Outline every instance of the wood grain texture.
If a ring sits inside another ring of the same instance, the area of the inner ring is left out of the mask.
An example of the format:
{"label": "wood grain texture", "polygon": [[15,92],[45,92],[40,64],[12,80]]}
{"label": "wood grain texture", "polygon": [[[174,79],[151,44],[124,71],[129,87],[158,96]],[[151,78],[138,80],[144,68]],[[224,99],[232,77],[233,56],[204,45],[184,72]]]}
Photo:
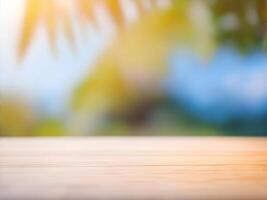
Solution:
{"label": "wood grain texture", "polygon": [[28,138],[24,139],[12,138],[0,138],[0,199],[23,199],[27,200],[50,199],[72,199],[76,200],[83,199],[149,199],[153,200],[162,199],[177,199],[188,200],[201,199],[205,200],[222,199],[248,199],[255,200],[259,199],[267,200],[267,138],[232,138],[216,137],[212,138],[160,137],[148,138],[144,137],[130,138],[123,138],[89,137],[87,138]]}

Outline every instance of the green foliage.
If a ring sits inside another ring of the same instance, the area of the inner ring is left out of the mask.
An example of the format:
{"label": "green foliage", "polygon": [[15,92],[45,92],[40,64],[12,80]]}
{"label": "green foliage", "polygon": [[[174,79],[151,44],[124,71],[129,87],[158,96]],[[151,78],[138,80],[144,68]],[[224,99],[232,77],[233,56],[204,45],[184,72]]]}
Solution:
{"label": "green foliage", "polygon": [[66,135],[66,130],[63,125],[59,120],[50,118],[52,119],[47,119],[43,120],[39,123],[34,131],[33,131],[35,136],[62,136]]}
{"label": "green foliage", "polygon": [[216,0],[211,4],[211,8],[214,18],[217,38],[219,43],[223,43],[234,44],[240,51],[245,52],[255,48],[255,47],[262,48],[266,39],[267,7],[267,1],[263,0],[249,0],[245,1],[239,0],[234,1],[230,0],[226,0],[222,1],[220,0]]}

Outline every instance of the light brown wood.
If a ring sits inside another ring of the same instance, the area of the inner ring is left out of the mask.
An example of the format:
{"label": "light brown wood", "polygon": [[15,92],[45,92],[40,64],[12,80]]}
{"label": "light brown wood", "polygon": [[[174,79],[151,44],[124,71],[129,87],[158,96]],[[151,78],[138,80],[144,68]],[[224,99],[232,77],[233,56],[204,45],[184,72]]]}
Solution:
{"label": "light brown wood", "polygon": [[23,199],[27,200],[50,199],[95,199],[149,199],[153,200],[160,199],[201,199],[205,200],[218,199],[249,199],[253,200],[262,199],[267,199],[267,138],[231,138],[217,137],[211,138],[157,137],[123,138],[90,137],[86,138],[27,138],[23,139],[13,138],[0,138],[0,199]]}

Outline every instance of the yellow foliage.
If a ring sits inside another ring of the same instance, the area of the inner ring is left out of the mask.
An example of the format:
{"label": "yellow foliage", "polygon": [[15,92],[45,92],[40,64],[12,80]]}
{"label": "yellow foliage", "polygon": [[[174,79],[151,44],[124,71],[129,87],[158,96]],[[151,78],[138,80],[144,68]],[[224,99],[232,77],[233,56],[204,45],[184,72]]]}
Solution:
{"label": "yellow foliage", "polygon": [[135,25],[126,30],[122,31],[98,59],[93,72],[89,74],[86,79],[76,91],[74,95],[73,104],[76,111],[88,111],[89,114],[92,110],[102,113],[117,112],[140,101],[144,102],[148,99],[161,97],[162,87],[161,89],[162,80],[166,72],[168,59],[172,51],[180,45],[186,47],[194,49],[200,53],[211,54],[214,44],[214,39],[209,31],[199,29],[191,15],[190,10],[176,6],[166,10],[156,10],[150,15],[146,17]]}
{"label": "yellow foliage", "polygon": [[[107,65],[100,66],[89,79],[86,80],[83,84],[76,92],[76,97],[74,104],[75,107],[78,108],[82,106],[84,111],[93,112],[97,111],[99,112],[104,111],[108,108],[113,107],[119,109],[120,105],[122,107],[121,100],[129,97],[130,94],[127,91],[127,87],[124,80],[122,75],[118,68],[107,63]],[[92,92],[92,95],[85,95],[89,93],[87,92]]]}
{"label": "yellow foliage", "polygon": [[0,136],[18,136],[27,135],[31,134],[31,130],[33,129],[36,122],[36,118],[35,114],[30,106],[26,103],[22,101],[16,100],[14,99],[16,98],[5,98],[1,97],[0,102]]}

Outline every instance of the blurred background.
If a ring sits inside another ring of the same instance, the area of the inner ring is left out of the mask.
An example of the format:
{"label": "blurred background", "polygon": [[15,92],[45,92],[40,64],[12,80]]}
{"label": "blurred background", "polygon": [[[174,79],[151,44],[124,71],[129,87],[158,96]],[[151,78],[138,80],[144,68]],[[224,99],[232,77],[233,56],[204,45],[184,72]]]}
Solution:
{"label": "blurred background", "polygon": [[77,135],[243,135],[256,136],[267,135],[267,12],[267,1],[263,0],[200,0],[196,1],[176,0],[8,0],[0,0],[0,136],[54,136]]}

